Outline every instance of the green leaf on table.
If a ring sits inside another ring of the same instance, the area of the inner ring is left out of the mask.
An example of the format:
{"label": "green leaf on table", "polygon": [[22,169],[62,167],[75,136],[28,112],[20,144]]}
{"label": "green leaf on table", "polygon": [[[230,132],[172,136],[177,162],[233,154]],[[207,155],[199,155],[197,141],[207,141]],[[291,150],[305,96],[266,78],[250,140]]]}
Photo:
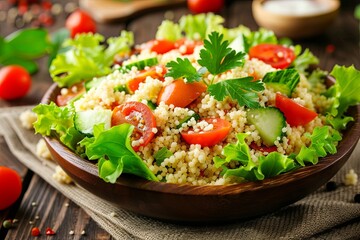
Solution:
{"label": "green leaf on table", "polygon": [[354,12],[355,19],[356,17],[359,21],[360,19],[360,4],[358,4],[355,9]]}
{"label": "green leaf on table", "polygon": [[50,48],[50,44],[48,38],[48,32],[44,29],[37,29],[25,29],[19,30],[7,36],[5,39],[7,43],[11,48],[14,55],[24,58],[28,58],[32,59],[37,58],[47,53]]}
{"label": "green leaf on table", "polygon": [[250,108],[256,108],[260,106],[259,101],[258,92],[264,90],[264,86],[263,82],[259,81],[253,81],[253,77],[243,77],[245,78],[234,79],[230,79],[218,82],[209,86],[208,91],[216,100],[221,101],[228,96],[232,99],[237,101],[241,106],[246,106]]}
{"label": "green leaf on table", "polygon": [[226,71],[243,65],[244,61],[245,53],[241,52],[237,52],[230,47],[229,48],[229,43],[227,40],[223,41],[223,35],[216,32],[212,32],[208,37],[209,39],[204,39],[204,48],[200,52],[200,58],[198,62],[201,66],[206,67],[211,74],[216,75],[222,73]]}
{"label": "green leaf on table", "polygon": [[197,72],[196,68],[192,65],[188,58],[180,59],[182,58],[177,58],[176,61],[171,61],[166,64],[166,67],[169,68],[169,69],[165,76],[169,76],[174,78],[175,79],[182,78],[186,79],[186,83],[192,83],[192,82],[201,80],[201,74]]}
{"label": "green leaf on table", "polygon": [[32,60],[27,59],[23,59],[15,56],[11,56],[6,59],[2,61],[0,61],[2,65],[19,65],[23,67],[31,74],[33,74],[37,72],[38,70],[38,66],[36,62]]}

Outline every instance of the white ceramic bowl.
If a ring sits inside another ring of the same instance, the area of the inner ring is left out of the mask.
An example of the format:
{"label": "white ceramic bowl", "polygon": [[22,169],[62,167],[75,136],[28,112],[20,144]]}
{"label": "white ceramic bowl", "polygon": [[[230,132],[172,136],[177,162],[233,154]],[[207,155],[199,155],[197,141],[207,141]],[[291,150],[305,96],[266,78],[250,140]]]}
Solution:
{"label": "white ceramic bowl", "polygon": [[258,0],[253,0],[252,9],[254,18],[258,25],[273,31],[278,37],[287,37],[295,39],[304,38],[314,36],[322,33],[329,28],[337,16],[340,6],[340,0]]}

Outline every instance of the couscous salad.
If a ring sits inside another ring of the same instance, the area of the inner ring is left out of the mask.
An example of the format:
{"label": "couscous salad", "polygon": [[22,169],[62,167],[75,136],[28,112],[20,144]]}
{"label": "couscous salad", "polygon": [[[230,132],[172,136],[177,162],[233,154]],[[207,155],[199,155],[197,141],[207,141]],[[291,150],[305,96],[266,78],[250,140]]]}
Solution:
{"label": "couscous salad", "polygon": [[[83,158],[97,163],[100,177],[106,181],[114,183],[122,173],[134,174],[145,179],[170,183],[202,185],[219,185],[260,180],[298,169],[306,165],[315,164],[327,155],[336,153],[337,143],[342,140],[341,131],[353,119],[345,115],[348,107],[360,103],[360,72],[353,67],[335,66],[330,73],[317,69],[318,60],[309,50],[293,44],[287,39],[279,39],[270,31],[263,29],[252,31],[244,26],[229,29],[224,27],[222,17],[211,14],[185,15],[177,22],[165,20],[159,27],[154,40],[135,45],[132,32],[123,31],[119,37],[110,38],[103,45],[104,37],[98,34],[81,34],[65,42],[63,52],[57,55],[50,68],[50,74],[61,89],[61,93],[53,103],[37,105],[33,110],[38,116],[34,125],[36,132],[46,136],[57,137],[65,145]],[[329,87],[324,84],[328,74],[336,78],[336,83]]]}

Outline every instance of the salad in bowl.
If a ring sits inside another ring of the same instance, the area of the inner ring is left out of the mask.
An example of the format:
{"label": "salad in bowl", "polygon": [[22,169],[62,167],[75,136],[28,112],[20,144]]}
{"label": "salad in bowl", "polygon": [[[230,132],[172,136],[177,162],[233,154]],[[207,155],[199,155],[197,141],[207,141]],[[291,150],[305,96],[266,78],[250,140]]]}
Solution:
{"label": "salad in bowl", "polygon": [[[99,177],[106,182],[116,183],[122,174],[130,174],[155,182],[195,185],[228,185],[267,179],[311,165],[316,165],[323,157],[337,153],[337,145],[342,139],[342,132],[354,119],[346,111],[360,102],[360,72],[353,67],[335,66],[330,73],[316,68],[318,60],[310,51],[283,39],[278,39],[273,32],[263,29],[252,31],[244,26],[224,28],[222,17],[211,14],[185,15],[177,22],[166,20],[160,25],[154,39],[142,44],[134,45],[132,32],[123,31],[119,37],[110,38],[103,45],[104,37],[99,34],[80,34],[64,43],[63,50],[52,62],[50,73],[60,92],[54,101],[40,104],[32,110],[38,115],[34,126],[37,133],[57,138],[64,145],[86,161],[92,161],[97,164]],[[330,86],[325,83],[329,75],[337,80]]]}

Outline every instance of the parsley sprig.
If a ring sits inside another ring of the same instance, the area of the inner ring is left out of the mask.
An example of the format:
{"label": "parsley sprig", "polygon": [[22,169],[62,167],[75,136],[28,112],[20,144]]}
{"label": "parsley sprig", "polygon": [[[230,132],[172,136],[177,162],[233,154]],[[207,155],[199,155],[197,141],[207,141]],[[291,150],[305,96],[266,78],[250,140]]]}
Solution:
{"label": "parsley sprig", "polygon": [[216,32],[212,32],[209,36],[209,40],[205,39],[204,42],[204,48],[200,52],[200,58],[198,62],[201,66],[206,67],[211,74],[216,75],[244,64],[244,59],[245,53],[241,52],[237,52],[229,47],[229,41],[223,41],[223,35]]}
{"label": "parsley sprig", "polygon": [[[200,52],[200,58],[198,62],[201,68],[197,70],[193,65],[188,58],[178,58],[174,61],[169,62],[166,66],[169,70],[166,75],[175,78],[173,79],[184,78],[186,83],[200,82],[201,81],[207,85],[209,94],[219,101],[221,101],[227,97],[237,101],[239,105],[251,108],[260,107],[257,92],[265,89],[261,81],[253,81],[252,77],[239,78],[235,79],[229,79],[215,83],[213,83],[215,76],[237,67],[243,66],[245,53],[236,51],[229,47],[229,41],[223,41],[223,35],[213,31],[204,42],[204,48]],[[208,72],[214,76],[210,81],[203,76]]]}

